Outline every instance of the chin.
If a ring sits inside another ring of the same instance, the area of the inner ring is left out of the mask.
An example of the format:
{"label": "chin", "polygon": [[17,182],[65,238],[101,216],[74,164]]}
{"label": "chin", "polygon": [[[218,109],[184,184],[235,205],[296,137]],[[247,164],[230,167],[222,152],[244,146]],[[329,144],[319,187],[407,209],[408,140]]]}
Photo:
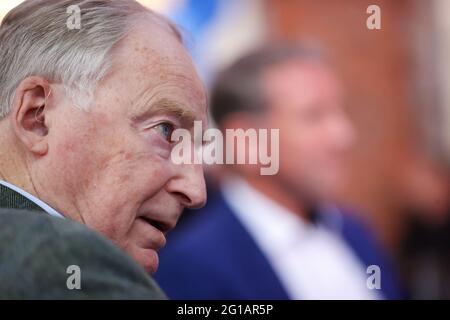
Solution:
{"label": "chin", "polygon": [[145,271],[151,274],[155,274],[157,270],[159,265],[159,258],[158,254],[155,250],[151,249],[143,249],[143,253],[142,251],[140,257],[138,257],[137,261]]}

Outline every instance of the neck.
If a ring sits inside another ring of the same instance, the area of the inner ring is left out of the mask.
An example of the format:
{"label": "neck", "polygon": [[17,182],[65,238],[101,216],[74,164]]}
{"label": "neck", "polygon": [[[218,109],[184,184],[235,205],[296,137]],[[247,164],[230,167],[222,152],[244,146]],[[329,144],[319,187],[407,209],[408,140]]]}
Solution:
{"label": "neck", "polygon": [[32,182],[25,174],[23,175],[17,172],[10,171],[4,167],[0,167],[0,179],[12,184],[26,191],[35,196],[38,196],[36,191]]}
{"label": "neck", "polygon": [[31,179],[30,174],[25,161],[24,160],[24,155],[16,148],[10,143],[8,143],[3,140],[0,145],[4,146],[0,151],[0,179],[10,183],[34,195],[34,196],[38,196],[37,192]]}
{"label": "neck", "polygon": [[287,209],[291,212],[295,214],[306,222],[310,222],[310,218],[307,211],[308,207],[300,200],[300,197],[296,196],[291,190],[287,190],[275,182],[272,178],[264,176],[259,176],[257,177],[246,177],[244,178],[252,187],[280,205]]}

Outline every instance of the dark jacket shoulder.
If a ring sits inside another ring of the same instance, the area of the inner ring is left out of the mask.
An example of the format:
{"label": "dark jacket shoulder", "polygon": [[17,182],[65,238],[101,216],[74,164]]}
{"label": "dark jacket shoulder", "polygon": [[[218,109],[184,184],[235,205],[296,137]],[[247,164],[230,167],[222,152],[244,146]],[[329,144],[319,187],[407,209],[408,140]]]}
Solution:
{"label": "dark jacket shoulder", "polygon": [[[83,225],[70,220],[60,219],[44,214],[31,211],[8,209],[0,209],[0,299],[165,299],[165,296],[153,280],[121,250],[99,234]],[[80,289],[69,289],[72,277],[76,272],[79,277]]]}

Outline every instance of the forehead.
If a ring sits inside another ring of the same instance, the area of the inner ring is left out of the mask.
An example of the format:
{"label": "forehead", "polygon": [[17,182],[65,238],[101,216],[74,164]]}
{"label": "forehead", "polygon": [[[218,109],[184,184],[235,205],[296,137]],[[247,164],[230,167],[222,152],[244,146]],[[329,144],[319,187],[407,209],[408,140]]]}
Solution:
{"label": "forehead", "polygon": [[311,61],[293,60],[269,68],[263,73],[262,80],[263,85],[270,99],[275,102],[281,100],[285,102],[291,102],[296,104],[305,103],[314,103],[321,99],[341,99],[342,93],[342,89],[338,80],[332,71],[323,63],[319,61]]}
{"label": "forehead", "polygon": [[198,76],[191,59],[183,46],[170,30],[162,27],[149,19],[137,22],[129,36],[121,41],[113,53],[113,66],[110,74],[105,81],[108,85],[108,89],[117,95],[116,99],[124,103],[130,112],[137,111],[141,108],[147,108],[158,100],[171,101],[173,105],[190,110],[185,111],[198,115],[198,118],[203,118],[206,112],[206,97],[204,88]]}

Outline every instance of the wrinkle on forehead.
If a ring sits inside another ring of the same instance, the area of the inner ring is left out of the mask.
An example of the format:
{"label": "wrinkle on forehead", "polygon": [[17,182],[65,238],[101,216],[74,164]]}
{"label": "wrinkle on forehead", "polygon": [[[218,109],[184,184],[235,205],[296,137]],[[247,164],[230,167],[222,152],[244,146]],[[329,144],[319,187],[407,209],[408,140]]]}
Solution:
{"label": "wrinkle on forehead", "polygon": [[142,104],[146,104],[154,98],[165,94],[168,98],[175,100],[179,99],[181,95],[187,98],[189,104],[204,106],[206,107],[206,98],[202,84],[196,85],[192,78],[185,74],[180,72],[164,72],[164,70],[160,70],[157,76],[153,75],[149,77],[149,74],[140,74],[137,78],[140,83],[144,84],[139,91],[132,103],[134,106],[138,103]]}

